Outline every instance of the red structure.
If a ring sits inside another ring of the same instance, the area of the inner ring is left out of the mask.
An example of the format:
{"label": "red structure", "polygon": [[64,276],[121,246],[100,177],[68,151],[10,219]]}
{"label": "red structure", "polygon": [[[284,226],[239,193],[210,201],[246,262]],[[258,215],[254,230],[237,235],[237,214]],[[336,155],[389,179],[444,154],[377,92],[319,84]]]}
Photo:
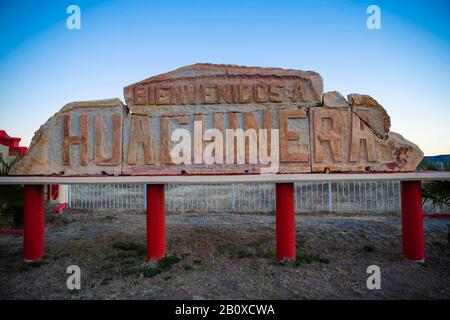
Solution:
{"label": "red structure", "polygon": [[147,205],[147,260],[159,260],[165,256],[165,205],[164,184],[154,184],[152,185],[147,185],[146,197]]}
{"label": "red structure", "polygon": [[44,235],[45,231],[44,226],[44,185],[25,185],[24,190],[24,224],[23,231],[24,259],[30,261],[37,261],[42,259],[44,254]]}
{"label": "red structure", "polygon": [[276,258],[279,260],[295,260],[296,256],[295,250],[295,204],[294,183],[277,183],[276,186]]}
{"label": "red structure", "polygon": [[9,152],[8,156],[22,156],[27,152],[28,148],[23,146],[19,146],[19,142],[21,141],[21,138],[14,137],[10,137],[4,130],[0,130],[0,144],[1,144],[9,148]]}
{"label": "red structure", "polygon": [[402,221],[402,228],[403,250],[404,255],[407,259],[415,261],[424,261],[424,245],[423,222],[422,199],[421,181],[401,181],[401,199]]}
{"label": "red structure", "polygon": [[[164,183],[206,183],[204,181],[226,179],[222,176],[214,177],[193,176],[175,177],[177,178],[148,176],[142,177],[41,177],[6,176],[0,178],[0,184],[25,184],[24,231],[24,259],[34,261],[42,259],[44,250],[44,184],[65,183],[116,183],[123,180],[130,183],[147,183],[146,199],[147,207],[147,260],[161,260],[166,254],[165,221],[165,204]],[[404,257],[413,261],[424,261],[424,239],[422,201],[421,180],[450,180],[450,174],[445,172],[413,172],[409,173],[396,173],[395,178],[401,181],[402,236]],[[258,182],[272,182],[276,184],[276,259],[281,260],[296,260],[296,233],[295,214],[294,181],[302,181],[295,174],[289,179],[282,175],[270,176],[270,180],[264,180],[265,176],[233,176],[233,179],[227,178],[225,183],[238,183],[247,182],[254,179]],[[312,181],[339,180],[343,178],[345,174],[315,174],[304,176]],[[382,174],[352,174],[352,179],[362,180],[367,179],[394,178],[393,174]]]}
{"label": "red structure", "polygon": [[57,214],[62,214],[63,210],[67,208],[68,208],[68,204],[66,203],[61,203],[57,205],[56,205],[53,210],[54,213]]}

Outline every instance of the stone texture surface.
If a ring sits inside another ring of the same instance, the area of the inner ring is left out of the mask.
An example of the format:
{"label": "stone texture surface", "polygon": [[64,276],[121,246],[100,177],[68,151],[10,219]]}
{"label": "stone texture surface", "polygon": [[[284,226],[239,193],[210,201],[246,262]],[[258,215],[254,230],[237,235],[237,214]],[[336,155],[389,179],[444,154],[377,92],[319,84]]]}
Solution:
{"label": "stone texture surface", "polygon": [[[243,165],[231,164],[210,166],[203,164],[179,165],[167,164],[164,159],[167,150],[176,144],[166,139],[177,128],[186,128],[193,134],[192,149],[197,138],[193,135],[195,115],[201,114],[204,122],[204,130],[218,127],[214,120],[219,114],[222,119],[220,128],[224,134],[226,129],[242,128],[247,129],[246,117],[255,118],[252,127],[267,128],[263,112],[273,110],[270,128],[279,128],[279,111],[303,109],[306,115],[304,119],[287,119],[288,131],[298,135],[298,141],[292,140],[286,141],[285,149],[294,154],[305,154],[304,161],[285,161],[278,172],[285,173],[311,171],[309,143],[309,128],[308,107],[321,105],[323,90],[323,81],[320,75],[312,71],[291,70],[276,68],[247,67],[231,65],[194,64],[160,75],[149,78],[124,88],[125,100],[133,115],[150,115],[149,126],[151,133],[154,164],[145,163],[144,144],[138,144],[136,165],[128,161],[132,116],[124,118],[124,156],[123,173],[135,175],[142,174],[251,174],[260,172],[260,165],[248,164]],[[187,123],[180,123],[180,115],[186,116]],[[169,128],[168,132],[161,132],[168,122]],[[168,119],[166,124],[164,118]]]}
{"label": "stone texture surface", "polygon": [[390,159],[374,168],[380,168],[380,171],[409,171],[414,170],[423,158],[424,154],[417,145],[403,138],[400,134],[393,132],[389,132],[388,138],[385,142],[386,146],[385,150],[384,159]]}
{"label": "stone texture surface", "polygon": [[323,91],[323,80],[318,73],[311,71],[305,71],[276,68],[247,67],[231,65],[194,64],[132,84],[124,88],[125,101],[131,110],[138,112],[148,106],[189,105],[220,105],[281,103],[289,105],[308,106],[317,105],[321,103]]}
{"label": "stone texture surface", "polygon": [[311,127],[311,146],[312,172],[339,172],[352,171],[352,166],[349,161],[351,134],[351,111],[348,106],[345,108],[323,107],[314,107],[310,109]]}
{"label": "stone texture surface", "polygon": [[[181,128],[189,130],[192,136],[191,149],[194,150],[194,142],[200,140],[194,133],[194,120],[201,114],[203,119],[203,132],[209,129],[220,128],[224,135],[223,140],[225,145],[225,133],[227,129],[241,128],[246,130],[249,126],[248,116],[253,118],[256,126],[262,129],[268,127],[264,121],[264,112],[269,112],[272,116],[269,128],[280,129],[280,123],[279,112],[290,112],[299,110],[305,113],[305,118],[299,119],[291,118],[287,119],[287,131],[299,134],[297,140],[287,141],[286,148],[293,154],[299,153],[307,155],[305,161],[285,161],[278,172],[283,173],[302,173],[311,172],[310,157],[310,132],[307,108],[285,108],[281,106],[276,107],[272,110],[255,106],[246,105],[244,106],[233,106],[228,113],[223,107],[219,109],[214,106],[203,106],[203,108],[188,108],[181,106],[174,106],[170,108],[171,112],[151,108],[147,110],[148,117],[143,117],[138,113],[125,115],[123,125],[124,130],[123,141],[123,174],[129,175],[158,174],[172,175],[177,174],[255,174],[260,173],[261,165],[249,164],[240,165],[236,164],[210,165],[194,163],[194,154],[190,157],[192,165],[176,165],[164,162],[167,157],[167,150],[171,150],[176,143],[167,139],[175,130]],[[135,117],[142,117],[148,126],[151,137],[151,148],[153,152],[152,164],[145,160],[145,149],[150,150],[142,143],[138,143],[136,149],[136,157],[132,154],[136,161],[130,160],[130,145],[132,126],[137,124],[142,125],[139,121],[132,122]],[[222,115],[220,125],[215,120],[218,115]],[[210,142],[203,142],[204,147]]]}
{"label": "stone texture surface", "polygon": [[[11,174],[18,175],[120,175],[122,158],[121,147],[121,139],[115,142],[119,144],[119,160],[117,164],[99,165],[95,163],[95,117],[100,116],[103,120],[103,132],[102,155],[106,158],[111,157],[113,149],[113,123],[112,116],[117,115],[120,119],[120,139],[122,135],[121,130],[122,117],[124,110],[122,102],[118,99],[76,102],[68,103],[57,113],[53,116],[35,133],[27,153],[13,168]],[[86,165],[81,165],[81,144],[71,144],[69,150],[69,164],[64,164],[64,129],[66,116],[70,116],[70,135],[76,137],[81,135],[80,120],[83,115],[87,120],[86,144],[87,148],[87,161]]]}
{"label": "stone texture surface", "polygon": [[333,92],[328,92],[323,95],[323,107],[348,107],[348,103],[344,96],[342,94],[337,91],[331,91]]}
{"label": "stone texture surface", "polygon": [[355,107],[341,108],[312,107],[310,111],[311,115],[311,142],[312,172],[350,172],[373,171],[414,171],[423,157],[423,153],[418,146],[410,142],[397,133],[388,132],[385,138],[381,138],[375,131],[372,126],[375,116],[369,119],[360,117],[359,113],[351,110]]}
{"label": "stone texture surface", "polygon": [[353,94],[349,94],[348,99],[353,111],[368,124],[370,124],[370,126],[376,135],[383,139],[387,139],[389,132],[391,123],[390,118],[386,111],[376,100],[371,97],[367,95]]}
{"label": "stone texture surface", "polygon": [[[226,129],[253,129],[258,138],[261,129],[278,129],[280,137],[279,153],[281,162],[278,173],[377,171],[410,171],[416,168],[424,155],[419,148],[399,135],[390,131],[390,119],[385,109],[374,99],[368,95],[351,94],[345,99],[337,90],[323,94],[323,80],[316,72],[274,68],[244,67],[229,65],[195,64],[144,80],[123,88],[127,107],[118,99],[77,102],[67,104],[37,131],[26,156],[13,168],[12,175],[168,175],[193,174],[258,174],[265,165],[250,162],[251,150],[260,146],[245,146],[245,164],[206,164],[193,153],[196,148],[202,152],[216,137],[202,142],[202,134],[209,129],[219,129],[225,145]],[[169,138],[176,129],[186,129],[191,134],[191,154],[188,158],[192,164],[171,164],[170,152],[176,143]],[[220,160],[220,150],[216,150],[213,155]],[[195,120],[202,120],[202,125],[195,127]],[[227,146],[221,155],[224,163]]]}

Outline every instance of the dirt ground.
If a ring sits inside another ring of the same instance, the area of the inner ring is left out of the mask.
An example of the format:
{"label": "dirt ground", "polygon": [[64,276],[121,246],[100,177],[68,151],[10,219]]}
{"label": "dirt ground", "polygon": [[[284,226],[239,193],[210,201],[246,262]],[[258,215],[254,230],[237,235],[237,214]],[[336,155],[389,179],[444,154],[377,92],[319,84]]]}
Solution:
{"label": "dirt ground", "polygon": [[[426,263],[422,264],[407,261],[402,257],[400,220],[398,215],[344,215],[318,214],[297,216],[297,263],[280,263],[275,260],[275,219],[274,215],[248,214],[181,214],[167,216],[167,257],[158,264],[145,262],[145,215],[133,213],[94,213],[67,211],[57,219],[45,235],[45,259],[38,263],[22,262],[22,236],[0,235],[0,299],[420,299],[450,299],[450,246],[447,239],[449,219],[425,218]],[[67,277],[66,268],[74,263],[81,268],[81,290],[68,290],[66,284]],[[381,290],[369,290],[366,285],[368,265],[378,265],[381,269]]]}

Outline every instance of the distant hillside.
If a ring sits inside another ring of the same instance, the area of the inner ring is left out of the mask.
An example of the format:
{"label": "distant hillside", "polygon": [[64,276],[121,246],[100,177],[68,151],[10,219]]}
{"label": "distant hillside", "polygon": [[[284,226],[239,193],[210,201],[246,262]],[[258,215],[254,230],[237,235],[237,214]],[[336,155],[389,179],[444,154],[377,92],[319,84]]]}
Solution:
{"label": "distant hillside", "polygon": [[438,170],[445,170],[445,169],[450,167],[450,154],[446,154],[448,155],[429,156],[425,156],[421,163],[419,164],[419,168],[426,169],[434,169],[431,167],[435,167]]}

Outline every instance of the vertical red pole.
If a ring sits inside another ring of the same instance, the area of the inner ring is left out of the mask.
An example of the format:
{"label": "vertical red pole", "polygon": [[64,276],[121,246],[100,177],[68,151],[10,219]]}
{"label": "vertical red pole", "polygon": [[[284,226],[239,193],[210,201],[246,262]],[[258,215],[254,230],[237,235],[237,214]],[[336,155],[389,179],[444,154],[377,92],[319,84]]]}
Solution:
{"label": "vertical red pole", "polygon": [[42,259],[44,254],[44,185],[25,185],[24,190],[24,218],[23,237],[24,259],[28,261],[37,261]]}
{"label": "vertical red pole", "polygon": [[424,245],[423,222],[422,199],[421,181],[401,181],[401,199],[402,221],[402,229],[403,251],[405,258],[415,261],[424,261]]}
{"label": "vertical red pole", "polygon": [[295,201],[294,194],[294,183],[277,183],[276,186],[276,258],[279,260],[289,259],[287,260],[295,260],[295,210],[294,205]]}
{"label": "vertical red pole", "polygon": [[164,184],[154,184],[152,185],[147,185],[147,192],[146,196],[147,206],[147,260],[159,260],[165,256],[165,207]]}

